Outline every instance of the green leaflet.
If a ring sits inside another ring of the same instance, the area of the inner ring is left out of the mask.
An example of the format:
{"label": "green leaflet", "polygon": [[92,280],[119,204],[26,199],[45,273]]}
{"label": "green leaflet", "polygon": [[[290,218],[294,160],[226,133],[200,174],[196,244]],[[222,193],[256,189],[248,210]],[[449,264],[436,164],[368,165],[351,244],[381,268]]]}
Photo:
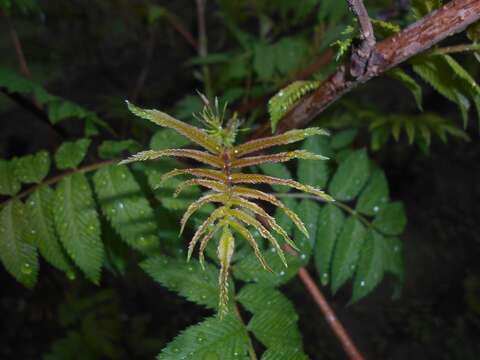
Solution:
{"label": "green leaflet", "polygon": [[56,205],[55,198],[55,194],[53,190],[47,186],[43,186],[30,195],[26,203],[26,217],[28,220],[26,237],[29,238],[31,243],[35,244],[46,261],[59,270],[65,272],[70,276],[74,276],[72,266],[60,244],[59,240],[55,231],[55,227],[53,213],[53,209]]}
{"label": "green leaflet", "polygon": [[261,360],[309,360],[309,358],[304,353],[297,349],[285,349],[281,348],[283,349],[267,349],[263,354],[261,358]]}
{"label": "green leaflet", "polygon": [[357,269],[354,280],[352,297],[349,303],[353,303],[364,297],[372,291],[382,280],[386,261],[388,261],[388,256],[386,253],[386,242],[383,236],[374,230],[369,230],[366,236],[364,244],[361,251]]}
{"label": "green leaflet", "polygon": [[333,136],[332,136],[331,140],[330,145],[333,150],[339,150],[344,148],[352,144],[358,132],[358,129],[352,128],[353,129],[348,129],[340,131]]}
{"label": "green leaflet", "polygon": [[18,193],[21,188],[21,184],[16,177],[14,171],[14,162],[0,159],[0,195],[8,195],[12,196]]}
{"label": "green leaflet", "polygon": [[[141,266],[153,279],[169,289],[177,292],[188,300],[215,310],[218,308],[218,296],[219,292],[218,283],[218,271],[214,265],[207,263],[204,271],[196,260],[192,260],[187,263],[185,259],[176,259],[160,255],[148,259],[142,262]],[[232,297],[234,292],[233,282],[228,287]]]}
{"label": "green leaflet", "polygon": [[185,146],[191,144],[190,140],[189,140],[174,130],[170,129],[163,129],[156,132],[151,139],[150,144],[150,148],[153,150],[160,150],[174,148],[180,148]]}
{"label": "green leaflet", "polygon": [[0,212],[0,259],[8,272],[19,282],[28,288],[32,288],[35,284],[37,280],[38,270],[39,266],[37,257],[36,248],[31,244],[25,241],[23,236],[25,229],[25,212],[23,204],[17,200],[12,200],[7,203]]}
{"label": "green leaflet", "polygon": [[396,237],[384,237],[385,243],[386,254],[385,265],[385,271],[387,271],[398,277],[398,278],[402,283],[404,279],[403,251],[403,245],[401,241]]}
{"label": "green leaflet", "polygon": [[[330,174],[330,168],[329,161],[312,162],[311,160],[304,160],[300,159],[298,162],[297,177],[299,182],[319,188],[325,188]],[[313,153],[323,155],[329,157],[333,155],[329,145],[330,140],[326,137],[309,137],[304,142],[302,148]]]}
{"label": "green leaflet", "polygon": [[353,275],[356,269],[360,251],[363,245],[366,233],[366,229],[359,220],[354,217],[351,217],[347,219],[338,239],[334,250],[331,273],[331,287],[333,294]]}
{"label": "green leaflet", "polygon": [[301,335],[297,326],[298,316],[294,307],[290,300],[279,291],[269,286],[255,284],[251,284],[243,287],[237,297],[238,301],[249,311],[253,313],[253,316],[249,322],[248,328],[262,344],[269,348],[281,350],[284,349],[302,349],[303,347]]}
{"label": "green leaflet", "polygon": [[384,206],[378,213],[372,224],[376,229],[387,235],[400,235],[403,231],[406,225],[406,217],[404,207],[401,202],[393,202]]}
{"label": "green leaflet", "polygon": [[47,151],[41,151],[33,155],[29,155],[17,158],[12,161],[16,178],[23,183],[39,183],[47,176],[50,169],[51,164],[49,155]]}
{"label": "green leaflet", "polygon": [[221,320],[215,317],[208,318],[199,324],[191,326],[185,330],[164,348],[161,353],[157,356],[157,360],[166,360],[199,359],[241,359],[247,355],[249,343],[248,335],[244,326],[240,321],[235,313],[231,312]]}
{"label": "green leaflet", "polygon": [[98,170],[93,177],[95,190],[103,213],[116,231],[125,242],[135,249],[147,254],[159,248],[158,230],[153,211],[139,185],[136,181],[129,169],[125,166],[112,165]]}
{"label": "green leaflet", "polygon": [[422,88],[413,78],[400,68],[398,67],[388,71],[386,75],[400,82],[408,89],[409,89],[414,97],[416,103],[419,110],[423,112],[422,100],[423,96],[422,95]]}
{"label": "green leaflet", "polygon": [[358,195],[368,179],[370,174],[370,167],[366,149],[352,151],[341,163],[333,176],[328,188],[328,193],[335,199],[343,201],[351,201]]}
{"label": "green leaflet", "polygon": [[318,230],[316,235],[317,239],[315,247],[315,264],[322,285],[327,285],[330,280],[330,272],[331,260],[334,248],[337,238],[343,227],[345,219],[343,211],[333,204],[327,204],[321,209],[318,221]]}
{"label": "green leaflet", "polygon": [[253,67],[259,79],[271,79],[274,73],[275,69],[274,65],[275,63],[275,54],[273,46],[262,42],[257,42],[254,49],[254,54]]}
{"label": "green leaflet", "polygon": [[[292,179],[293,176],[285,164],[279,163],[266,163],[258,166],[265,175],[276,177],[283,179]],[[285,186],[275,185],[271,185],[275,192],[287,192],[291,189]]]}
{"label": "green leaflet", "polygon": [[301,201],[296,211],[307,228],[309,235],[308,239],[299,229],[295,227],[294,236],[294,241],[301,252],[299,255],[304,264],[308,264],[308,262],[315,246],[317,230],[319,224],[318,220],[321,209],[320,205],[317,201],[306,199]]}
{"label": "green leaflet", "polygon": [[138,145],[134,140],[130,140],[116,141],[107,140],[102,142],[102,144],[98,148],[98,154],[101,159],[110,159],[120,157],[127,149],[130,153],[139,151],[140,149]]}
{"label": "green leaflet", "polygon": [[294,107],[301,98],[318,87],[320,83],[317,81],[296,81],[281,90],[274,96],[270,99],[268,103],[272,132],[275,132],[277,126],[282,117]]}
{"label": "green leaflet", "polygon": [[91,281],[98,285],[104,256],[104,251],[100,236],[100,225],[93,198],[93,194],[87,179],[83,174],[77,173],[66,177],[59,183],[56,189],[56,194],[54,210],[54,216],[57,233],[59,234],[60,240],[67,252],[73,260]]}
{"label": "green leaflet", "polygon": [[412,0],[411,6],[411,10],[416,18],[419,19],[423,17],[442,6],[442,0]]}
{"label": "green leaflet", "polygon": [[385,205],[389,200],[389,189],[387,180],[384,171],[378,168],[373,171],[371,178],[364,189],[361,193],[357,201],[356,210],[362,213],[367,215],[372,216],[376,215]]}
{"label": "green leaflet", "polygon": [[63,169],[76,168],[83,160],[86,154],[92,140],[86,139],[80,139],[74,142],[64,142],[57,150],[55,154],[55,159],[58,169]]}

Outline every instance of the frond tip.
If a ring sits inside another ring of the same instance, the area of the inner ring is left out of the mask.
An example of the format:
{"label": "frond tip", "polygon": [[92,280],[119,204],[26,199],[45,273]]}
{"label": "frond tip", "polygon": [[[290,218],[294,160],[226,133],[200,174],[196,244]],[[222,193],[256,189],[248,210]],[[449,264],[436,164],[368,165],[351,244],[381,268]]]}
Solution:
{"label": "frond tip", "polygon": [[179,183],[174,193],[175,197],[187,187],[196,186],[206,187],[209,191],[189,205],[182,218],[180,234],[183,232],[190,217],[204,205],[214,203],[220,204],[196,230],[188,246],[187,260],[191,259],[195,247],[199,243],[199,258],[201,266],[204,267],[204,251],[216,234],[220,233],[217,246],[217,256],[220,264],[219,275],[219,314],[222,318],[228,310],[229,293],[228,288],[228,279],[235,247],[235,239],[234,234],[238,235],[251,246],[256,257],[265,270],[272,271],[268,265],[256,240],[250,231],[250,227],[258,230],[259,234],[270,243],[286,267],[287,262],[281,245],[272,232],[278,235],[279,240],[295,248],[295,244],[286,231],[256,201],[263,201],[281,209],[302,233],[308,238],[309,233],[298,215],[287,207],[273,195],[244,185],[249,184],[283,185],[304,192],[312,194],[328,202],[335,200],[320,189],[300,183],[292,179],[283,179],[260,174],[248,174],[237,172],[243,168],[268,163],[285,162],[294,159],[319,160],[328,160],[324,156],[303,150],[296,150],[271,154],[253,154],[266,149],[297,142],[314,135],[329,135],[325,130],[318,128],[311,128],[300,130],[292,130],[282,134],[254,140],[236,146],[234,142],[240,122],[235,114],[227,121],[223,121],[227,114],[226,107],[220,108],[217,98],[213,104],[202,96],[205,107],[199,116],[209,129],[200,129],[182,122],[166,114],[156,110],[144,110],[127,102],[130,110],[136,115],[178,132],[206,150],[180,149],[147,150],[136,154],[121,162],[123,164],[139,161],[154,160],[163,157],[181,157],[197,161],[211,167],[207,168],[194,167],[175,169],[162,175],[161,183],[172,177],[183,175],[194,177]]}

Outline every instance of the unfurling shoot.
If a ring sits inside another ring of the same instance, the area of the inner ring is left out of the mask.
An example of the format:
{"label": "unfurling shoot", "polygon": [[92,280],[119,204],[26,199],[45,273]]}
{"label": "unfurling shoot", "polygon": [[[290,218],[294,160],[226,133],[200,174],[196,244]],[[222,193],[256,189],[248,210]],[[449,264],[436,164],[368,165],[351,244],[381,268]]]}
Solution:
{"label": "unfurling shoot", "polygon": [[284,162],[294,159],[324,160],[325,157],[302,150],[298,150],[273,154],[255,154],[272,147],[297,142],[314,135],[329,135],[326,131],[319,128],[309,128],[301,130],[292,130],[281,134],[253,140],[237,145],[235,141],[239,130],[240,122],[235,114],[226,122],[226,106],[220,107],[217,98],[213,104],[200,94],[204,104],[203,111],[195,116],[206,125],[205,129],[194,127],[157,110],[145,110],[127,102],[130,111],[138,116],[149,120],[159,125],[176,131],[203,149],[169,149],[156,151],[152,150],[140,152],[121,162],[123,164],[138,161],[152,160],[164,157],[181,157],[193,159],[212,168],[199,167],[173,170],[163,175],[162,181],[178,175],[190,175],[194,178],[180,183],[175,192],[175,196],[189,186],[203,186],[211,191],[192,203],[181,218],[181,231],[182,233],[190,217],[205,204],[212,203],[220,204],[197,229],[188,245],[188,261],[192,256],[195,246],[199,244],[199,261],[204,266],[204,251],[210,240],[219,232],[220,236],[217,248],[217,254],[220,264],[219,287],[219,314],[221,318],[228,310],[228,278],[235,246],[235,234],[244,239],[253,249],[254,253],[265,270],[271,271],[250,229],[255,228],[275,249],[285,266],[287,266],[283,250],[273,233],[278,234],[285,243],[296,249],[294,242],[287,233],[256,201],[266,202],[279,208],[289,217],[298,229],[308,237],[307,229],[296,213],[289,209],[275,196],[253,188],[246,187],[245,184],[257,184],[282,185],[317,196],[329,202],[334,200],[320,189],[289,179],[283,179],[260,174],[240,173],[240,169],[254,165]]}

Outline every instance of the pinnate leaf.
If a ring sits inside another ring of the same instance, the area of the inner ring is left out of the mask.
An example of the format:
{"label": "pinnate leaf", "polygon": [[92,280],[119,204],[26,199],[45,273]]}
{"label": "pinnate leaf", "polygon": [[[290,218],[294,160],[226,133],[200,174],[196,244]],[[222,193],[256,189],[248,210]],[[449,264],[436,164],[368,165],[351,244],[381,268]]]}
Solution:
{"label": "pinnate leaf", "polygon": [[400,235],[403,231],[406,225],[406,217],[404,207],[402,203],[398,202],[393,202],[384,206],[379,212],[372,224],[378,230],[387,235]]}
{"label": "pinnate leaf", "polygon": [[368,184],[361,193],[358,199],[356,209],[360,212],[364,214],[372,216],[378,213],[385,205],[389,199],[389,192],[388,183],[384,171],[378,168],[373,171],[371,178],[370,178]]}
{"label": "pinnate leaf", "polygon": [[8,272],[19,282],[28,288],[32,288],[35,284],[37,280],[38,270],[39,265],[38,262],[36,248],[31,244],[25,241],[24,236],[26,219],[24,206],[19,200],[12,200],[7,203],[0,212],[0,259]]}
{"label": "pinnate leaf", "polygon": [[86,139],[80,139],[74,142],[66,142],[61,145],[58,149],[55,154],[55,160],[58,168],[63,169],[76,168],[83,160],[86,154],[92,140]]}
{"label": "pinnate leaf", "polygon": [[0,195],[7,195],[12,196],[16,194],[21,189],[21,185],[18,179],[16,178],[14,170],[14,162],[0,159]]}
{"label": "pinnate leaf", "polygon": [[36,154],[32,155],[28,155],[18,158],[14,159],[13,163],[15,176],[23,183],[39,183],[47,176],[50,169],[50,158],[48,152],[45,151],[41,151]]}
{"label": "pinnate leaf", "polygon": [[100,236],[100,224],[94,202],[92,191],[85,175],[76,173],[61,180],[56,189],[56,194],[54,210],[54,216],[57,233],[59,234],[60,240],[67,252],[73,260],[91,281],[98,285],[100,278],[100,274],[104,256],[104,251]]}

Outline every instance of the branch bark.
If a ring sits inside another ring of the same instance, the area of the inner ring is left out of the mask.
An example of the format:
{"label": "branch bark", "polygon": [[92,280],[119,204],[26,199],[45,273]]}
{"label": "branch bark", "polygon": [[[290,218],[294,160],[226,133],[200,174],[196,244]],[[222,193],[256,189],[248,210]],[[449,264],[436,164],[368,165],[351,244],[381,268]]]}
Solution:
{"label": "branch bark", "polygon": [[[314,93],[304,99],[294,108],[289,112],[279,124],[277,132],[281,133],[291,129],[304,127],[329,106],[341,97],[363,83],[374,77],[379,75],[412,57],[430,48],[444,39],[463,30],[468,26],[480,19],[480,0],[452,0],[442,7],[409,26],[399,33],[376,44],[374,48],[368,63],[368,68],[362,76],[352,78],[349,72],[351,65],[351,60],[341,65],[334,74],[329,77]],[[254,137],[264,136],[268,129],[262,128]]]}

